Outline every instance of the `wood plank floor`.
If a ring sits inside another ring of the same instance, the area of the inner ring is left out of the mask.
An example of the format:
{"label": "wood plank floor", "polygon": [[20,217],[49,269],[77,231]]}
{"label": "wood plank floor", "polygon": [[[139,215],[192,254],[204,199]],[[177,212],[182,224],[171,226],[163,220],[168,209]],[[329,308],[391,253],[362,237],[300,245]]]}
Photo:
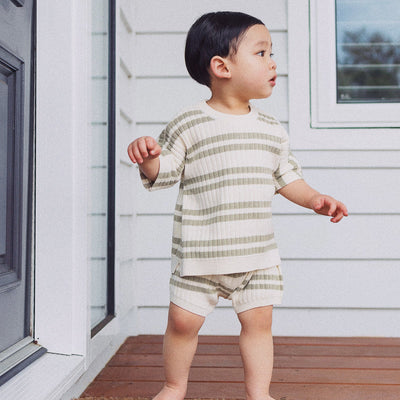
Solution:
{"label": "wood plank floor", "polygon": [[[274,337],[275,355],[271,390],[271,395],[278,400],[400,400],[400,338],[360,338]],[[111,360],[86,390],[81,397],[150,398],[161,389],[163,381],[162,356],[162,336],[150,336],[129,337]],[[192,365],[188,390],[186,399],[245,399],[242,364],[238,347],[238,338],[230,336],[200,336],[197,352]]]}

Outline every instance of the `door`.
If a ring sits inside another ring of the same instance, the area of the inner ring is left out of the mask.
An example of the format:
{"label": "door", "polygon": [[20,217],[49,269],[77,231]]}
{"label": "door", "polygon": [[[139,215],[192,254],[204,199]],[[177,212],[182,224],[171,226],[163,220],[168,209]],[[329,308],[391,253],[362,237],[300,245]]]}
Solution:
{"label": "door", "polygon": [[34,0],[0,0],[0,384],[7,380],[21,369],[21,361],[24,365],[44,351],[38,346],[33,344],[31,299],[32,263],[31,248],[32,244],[33,152],[34,80],[32,76],[32,43]]}

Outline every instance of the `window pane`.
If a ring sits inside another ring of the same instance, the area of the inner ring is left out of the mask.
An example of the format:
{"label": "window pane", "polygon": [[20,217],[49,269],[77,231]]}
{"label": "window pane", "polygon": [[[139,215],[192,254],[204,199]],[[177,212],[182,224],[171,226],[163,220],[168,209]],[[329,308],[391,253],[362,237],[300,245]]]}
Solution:
{"label": "window pane", "polygon": [[0,74],[0,273],[4,272],[4,259],[6,252],[7,228],[7,174],[8,170],[7,153],[7,136],[8,128],[7,130],[8,120],[7,110],[8,100],[8,88],[6,82],[6,77],[2,74]]}
{"label": "window pane", "polygon": [[108,253],[107,249],[108,235],[108,193],[109,189],[108,174],[108,148],[109,122],[108,118],[109,98],[109,73],[108,69],[109,53],[109,23],[108,6],[109,0],[92,0],[92,33],[91,37],[92,51],[91,90],[92,88],[91,111],[92,130],[91,135],[91,156],[89,168],[91,185],[90,190],[89,215],[90,235],[90,246],[89,250],[91,270],[91,324],[92,328],[100,323],[108,316],[109,312],[107,305],[108,275]]}
{"label": "window pane", "polygon": [[336,0],[336,19],[337,33],[336,38],[337,60],[337,103],[386,102],[400,102],[400,9],[398,0]]}

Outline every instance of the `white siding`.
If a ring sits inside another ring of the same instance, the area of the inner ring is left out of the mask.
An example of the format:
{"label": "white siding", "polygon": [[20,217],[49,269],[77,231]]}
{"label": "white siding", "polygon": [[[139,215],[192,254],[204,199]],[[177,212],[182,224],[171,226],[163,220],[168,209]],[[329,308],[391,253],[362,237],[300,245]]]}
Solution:
{"label": "white siding", "polygon": [[126,147],[133,133],[135,114],[132,98],[135,92],[134,67],[134,62],[136,55],[133,51],[135,40],[133,29],[134,20],[133,15],[133,2],[129,0],[121,0],[117,2],[116,17],[117,40],[116,63],[117,92],[116,105],[116,146],[117,152],[116,161],[117,165],[116,198],[117,213],[116,224],[116,242],[118,273],[116,278],[117,292],[117,314],[123,318],[133,309],[135,302],[135,276],[134,262],[136,247],[133,239],[134,227],[134,199],[135,193],[130,183],[131,179],[132,164],[127,162]]}
{"label": "white siding", "polygon": [[92,7],[91,40],[92,44],[91,65],[91,98],[90,105],[91,133],[89,137],[89,152],[88,169],[89,173],[88,202],[88,223],[89,237],[88,260],[90,266],[91,276],[91,326],[95,326],[107,316],[107,230],[108,206],[107,202],[108,182],[108,156],[107,152],[108,144],[108,88],[109,84],[108,75],[108,6],[107,2],[100,2],[96,7]]}
{"label": "white siding", "polygon": [[[283,304],[275,310],[274,334],[282,335],[361,335],[398,336],[398,327],[395,321],[399,314],[400,300],[396,293],[399,271],[400,251],[396,241],[400,234],[400,195],[395,183],[399,181],[399,154],[396,150],[374,151],[363,144],[344,152],[311,145],[309,150],[304,145],[295,153],[302,163],[307,181],[319,190],[336,196],[348,205],[351,216],[336,226],[327,219],[296,206],[277,196],[274,202],[274,222],[283,260],[286,290]],[[180,108],[208,96],[208,89],[192,81],[185,70],[183,52],[186,32],[194,20],[204,12],[216,10],[238,10],[252,14],[263,20],[271,32],[278,68],[277,86],[271,98],[257,102],[258,106],[277,117],[286,127],[290,123],[292,136],[296,134],[296,121],[289,121],[288,92],[288,58],[295,66],[296,61],[288,52],[287,0],[216,1],[192,1],[176,0],[169,2],[152,0],[144,2],[135,1],[134,33],[136,37],[135,56],[134,131],[128,141],[143,135],[157,136],[163,127]],[[178,188],[151,193],[143,190],[135,167],[131,173],[133,197],[129,200],[136,216],[134,245],[136,261],[136,298],[138,309],[137,329],[139,333],[163,333],[167,319],[170,246],[173,210]],[[202,333],[237,334],[240,327],[227,301],[221,301],[216,311],[210,315],[202,329]]]}

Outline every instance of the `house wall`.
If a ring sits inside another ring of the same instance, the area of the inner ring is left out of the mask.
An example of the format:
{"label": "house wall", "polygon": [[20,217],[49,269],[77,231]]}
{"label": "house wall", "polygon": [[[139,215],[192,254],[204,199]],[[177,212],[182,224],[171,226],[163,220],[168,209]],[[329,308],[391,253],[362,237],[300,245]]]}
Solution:
{"label": "house wall", "polygon": [[[64,354],[79,354],[86,357],[89,365],[109,342],[123,333],[124,319],[134,306],[131,287],[123,284],[132,281],[125,266],[124,246],[117,239],[124,226],[123,219],[127,212],[122,207],[117,187],[116,220],[117,242],[115,266],[116,276],[116,318],[101,332],[91,339],[90,334],[91,278],[92,271],[88,250],[92,236],[99,233],[88,224],[88,216],[92,210],[88,206],[90,196],[96,196],[96,183],[106,179],[105,173],[100,177],[91,173],[91,167],[101,165],[104,160],[93,160],[91,156],[94,137],[99,133],[92,129],[91,95],[96,88],[92,84],[91,65],[92,45],[90,4],[77,1],[60,6],[43,3],[38,9],[38,68],[37,108],[36,185],[36,302],[35,331],[36,337],[49,351]],[[117,79],[117,127],[123,123],[119,109],[128,104],[121,88],[129,88],[129,81],[125,82],[118,62]],[[129,48],[129,40],[122,36],[120,10],[125,7],[129,16],[129,2],[117,2],[118,59],[125,48]],[[122,173],[118,158],[117,171],[117,183],[121,182]],[[105,201],[96,206],[104,213]],[[121,130],[117,128],[117,142]],[[61,208],[52,206],[57,203]]]}
{"label": "house wall", "polygon": [[127,162],[126,157],[125,144],[132,131],[134,115],[134,109],[132,97],[135,92],[134,67],[134,59],[135,55],[133,51],[135,40],[133,29],[133,17],[134,13],[133,4],[130,0],[116,0],[116,96],[116,177],[115,244],[115,311],[116,317],[94,337],[88,340],[88,350],[85,356],[86,366],[85,371],[74,384],[70,386],[61,399],[68,400],[78,397],[101,370],[127,336],[137,334],[137,328],[135,278],[135,263],[137,247],[132,244],[134,238],[134,209],[135,205],[134,196],[134,189],[130,183],[132,164]]}
{"label": "house wall", "polygon": [[[184,106],[208,97],[210,92],[190,79],[185,69],[183,55],[186,32],[195,19],[206,11],[235,10],[255,15],[264,21],[271,33],[278,70],[277,85],[271,98],[254,102],[268,113],[276,116],[289,130],[294,152],[302,164],[306,180],[313,186],[342,200],[348,205],[351,216],[336,226],[327,219],[292,204],[277,195],[274,200],[274,224],[282,255],[285,284],[284,303],[275,310],[274,333],[278,335],[364,336],[397,336],[399,331],[396,322],[400,306],[396,286],[400,256],[396,240],[399,234],[399,191],[393,184],[399,177],[399,150],[374,151],[365,144],[345,148],[335,147],[335,138],[343,141],[344,131],[330,131],[329,141],[316,136],[307,142],[301,141],[303,123],[289,107],[296,108],[288,99],[297,83],[290,72],[299,69],[307,76],[309,68],[307,56],[297,59],[299,48],[292,44],[296,40],[290,34],[299,23],[303,29],[308,29],[308,14],[307,1],[302,1],[303,11],[296,15],[286,0],[212,1],[176,0],[168,2],[150,0],[145,2],[135,1],[134,13],[135,57],[134,77],[135,83],[133,124],[126,145],[135,138],[143,135],[158,136],[164,125]],[[174,205],[178,188],[149,193],[144,190],[133,166],[129,174],[134,195],[128,200],[132,206],[135,237],[131,244],[135,251],[135,291],[137,310],[136,333],[163,333],[167,320],[170,246]],[[238,322],[227,301],[221,300],[219,306],[208,318],[201,332],[205,334],[237,334],[239,330]],[[353,144],[357,142],[354,130],[350,133]],[[129,164],[128,157],[124,155],[124,166]],[[303,46],[307,49],[307,39]]]}
{"label": "house wall", "polygon": [[123,329],[131,334],[135,334],[136,326],[136,292],[134,287],[136,279],[135,260],[137,256],[137,247],[134,243],[135,197],[134,187],[130,183],[131,179],[132,163],[128,162],[126,154],[126,143],[132,135],[134,124],[135,113],[134,103],[132,99],[136,91],[136,83],[134,78],[136,54],[133,50],[135,45],[134,22],[134,9],[132,0],[117,0],[116,19],[117,40],[116,49],[116,78],[117,82],[116,93],[116,166],[117,170],[116,183],[116,252],[117,256],[116,261],[119,267],[116,279],[117,291],[117,314],[124,316]]}

